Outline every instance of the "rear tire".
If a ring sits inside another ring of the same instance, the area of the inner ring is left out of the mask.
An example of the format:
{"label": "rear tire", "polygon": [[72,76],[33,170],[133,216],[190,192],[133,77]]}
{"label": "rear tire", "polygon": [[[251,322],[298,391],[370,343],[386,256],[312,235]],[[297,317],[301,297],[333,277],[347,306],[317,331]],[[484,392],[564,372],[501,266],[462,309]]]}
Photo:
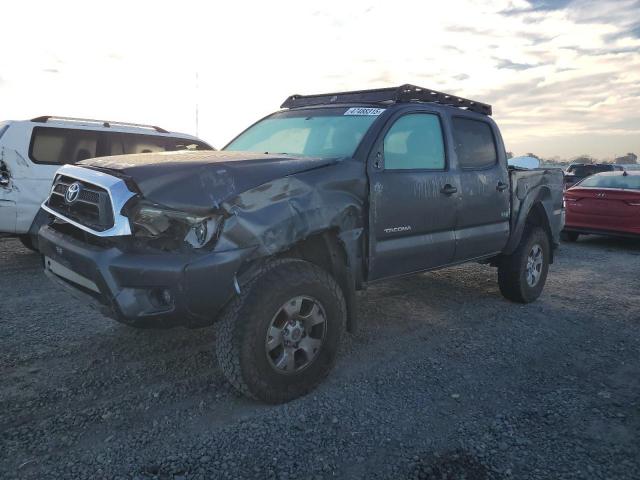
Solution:
{"label": "rear tire", "polygon": [[518,303],[531,303],[539,297],[544,287],[548,271],[550,252],[549,238],[541,227],[527,226],[516,250],[510,255],[506,255],[502,257],[498,266],[498,280],[500,291],[505,298]]}
{"label": "rear tire", "polygon": [[306,261],[295,259],[281,259],[266,264],[252,280],[242,287],[241,294],[232,299],[221,316],[216,341],[216,352],[219,365],[226,378],[236,390],[244,395],[269,403],[282,403],[306,394],[317,386],[326,376],[333,367],[346,322],[346,306],[342,291],[334,279],[323,269]]}
{"label": "rear tire", "polygon": [[565,231],[561,232],[561,238],[563,241],[570,242],[575,242],[577,241],[579,237],[579,233],[571,231]]}

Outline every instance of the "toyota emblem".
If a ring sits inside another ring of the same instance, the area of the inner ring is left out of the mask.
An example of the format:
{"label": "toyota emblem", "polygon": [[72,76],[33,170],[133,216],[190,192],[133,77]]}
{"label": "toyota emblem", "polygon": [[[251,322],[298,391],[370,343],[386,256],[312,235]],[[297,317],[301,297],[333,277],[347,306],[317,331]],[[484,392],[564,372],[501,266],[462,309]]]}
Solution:
{"label": "toyota emblem", "polygon": [[67,203],[71,204],[75,202],[78,198],[81,190],[81,184],[77,182],[75,182],[69,186],[65,194],[65,199]]}

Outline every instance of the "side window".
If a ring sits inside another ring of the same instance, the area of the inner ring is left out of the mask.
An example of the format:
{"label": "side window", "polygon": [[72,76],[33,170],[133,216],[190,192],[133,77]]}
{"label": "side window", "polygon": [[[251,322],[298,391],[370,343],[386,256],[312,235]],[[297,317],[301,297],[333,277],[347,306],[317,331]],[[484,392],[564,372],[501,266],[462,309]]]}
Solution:
{"label": "side window", "polygon": [[122,134],[122,138],[124,154],[130,154],[147,153],[162,152],[166,151],[164,138],[160,137],[155,137],[148,135]]}
{"label": "side window", "polygon": [[433,114],[417,113],[402,116],[396,121],[386,134],[384,141],[384,164],[386,170],[420,169],[441,170],[445,168],[445,160],[444,145],[441,125],[438,116]]}
{"label": "side window", "polygon": [[209,150],[212,149],[202,142],[189,139],[185,139],[173,137],[165,137],[149,135],[129,134],[121,134],[124,155],[125,154],[148,153],[169,151],[188,150]]}
{"label": "side window", "polygon": [[34,127],[32,135],[29,156],[34,163],[51,164],[72,164],[87,159],[95,157],[99,138],[99,132],[71,129],[47,127]]}
{"label": "side window", "polygon": [[453,129],[454,146],[458,159],[459,165],[463,168],[484,168],[493,165],[497,163],[497,151],[491,126],[487,123],[482,121],[459,117],[453,117],[452,121]]}
{"label": "side window", "polygon": [[105,139],[104,150],[104,155],[109,156],[124,155],[124,148],[122,139],[122,135],[114,132],[108,132],[103,134],[103,138]]}
{"label": "side window", "polygon": [[194,150],[212,150],[212,147],[202,142],[190,139],[179,138],[169,137],[164,137],[166,143],[166,147],[167,151]]}

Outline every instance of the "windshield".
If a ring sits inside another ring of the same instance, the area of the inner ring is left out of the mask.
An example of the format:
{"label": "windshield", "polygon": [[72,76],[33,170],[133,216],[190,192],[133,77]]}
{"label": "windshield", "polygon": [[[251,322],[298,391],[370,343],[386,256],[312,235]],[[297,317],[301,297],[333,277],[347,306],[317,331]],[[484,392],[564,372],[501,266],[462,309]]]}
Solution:
{"label": "windshield", "polygon": [[237,151],[244,151],[264,153],[282,153],[327,158],[352,156],[368,129],[376,119],[377,115],[350,114],[356,109],[334,109],[319,111],[288,112],[273,115],[255,124],[230,143],[224,150]]}
{"label": "windshield", "polygon": [[608,188],[623,189],[640,190],[640,175],[598,175],[589,177],[582,181],[579,185],[581,187]]}

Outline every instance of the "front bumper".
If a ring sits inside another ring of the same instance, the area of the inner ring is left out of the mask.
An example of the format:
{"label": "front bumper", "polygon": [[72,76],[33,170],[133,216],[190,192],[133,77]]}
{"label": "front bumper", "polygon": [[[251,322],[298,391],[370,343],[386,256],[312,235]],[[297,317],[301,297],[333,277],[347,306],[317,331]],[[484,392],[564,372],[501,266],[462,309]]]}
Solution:
{"label": "front bumper", "polygon": [[220,310],[234,294],[236,272],[254,249],[241,249],[200,254],[192,253],[134,253],[126,252],[114,246],[106,248],[85,243],[46,226],[39,230],[39,247],[44,259],[45,272],[56,283],[64,287],[77,297],[90,304],[108,316],[124,323],[139,327],[163,328],[180,325],[191,327],[205,326],[211,324]]}

